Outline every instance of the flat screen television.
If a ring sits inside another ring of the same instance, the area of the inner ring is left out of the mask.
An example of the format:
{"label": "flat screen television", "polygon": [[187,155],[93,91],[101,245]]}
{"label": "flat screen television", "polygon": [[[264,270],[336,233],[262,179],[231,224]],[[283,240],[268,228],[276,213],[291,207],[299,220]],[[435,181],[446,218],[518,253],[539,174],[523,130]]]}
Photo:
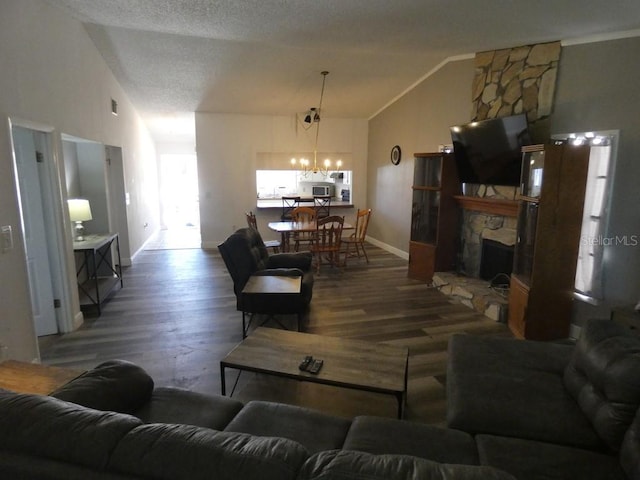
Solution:
{"label": "flat screen television", "polygon": [[458,126],[451,127],[451,135],[460,183],[472,183],[516,186],[520,185],[521,159],[521,147],[531,144],[526,116],[523,114],[480,121]]}

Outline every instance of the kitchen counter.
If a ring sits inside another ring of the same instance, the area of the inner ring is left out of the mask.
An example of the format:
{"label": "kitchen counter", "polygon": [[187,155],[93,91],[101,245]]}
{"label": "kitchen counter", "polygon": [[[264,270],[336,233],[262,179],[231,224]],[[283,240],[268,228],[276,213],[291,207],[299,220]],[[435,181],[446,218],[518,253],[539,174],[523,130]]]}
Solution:
{"label": "kitchen counter", "polygon": [[[257,205],[256,205],[258,209],[282,209],[282,200],[278,198],[279,199],[257,199]],[[331,208],[352,208],[354,207],[353,203],[340,200],[331,199]],[[310,204],[308,206],[313,206],[313,197],[302,197],[300,202],[301,206],[307,206],[306,204]]]}

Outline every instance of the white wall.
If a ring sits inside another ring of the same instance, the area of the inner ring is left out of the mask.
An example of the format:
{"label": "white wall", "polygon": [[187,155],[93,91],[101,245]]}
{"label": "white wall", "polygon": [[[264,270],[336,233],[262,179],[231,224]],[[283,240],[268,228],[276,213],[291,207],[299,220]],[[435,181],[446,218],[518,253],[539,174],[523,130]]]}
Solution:
{"label": "white wall", "polygon": [[[470,121],[471,109],[471,86],[473,78],[473,58],[448,63],[387,108],[369,122],[368,203],[373,210],[367,234],[389,249],[408,257],[410,230],[414,160],[414,152],[435,152],[440,144],[451,144],[449,126]],[[403,150],[400,164],[396,166],[390,162],[390,151],[396,143]]]}
{"label": "white wall", "polygon": [[[256,211],[256,185],[255,170],[269,167],[258,162],[259,153],[292,153],[313,151],[314,131],[307,131],[297,126],[295,116],[258,116],[223,114],[196,113],[196,143],[197,147],[202,245],[206,248],[214,248],[236,229],[246,225],[244,212],[251,210]],[[367,121],[363,119],[335,119],[323,117],[317,150],[325,152],[350,152],[352,165],[345,164],[344,169],[353,171],[355,197],[352,201],[357,208],[364,208],[366,203],[367,149]],[[260,225],[279,216],[279,212],[258,211],[259,227],[264,238],[274,238]],[[288,162],[280,168],[290,167]]]}
{"label": "white wall", "polygon": [[[38,350],[31,317],[23,241],[13,167],[9,120],[28,125],[35,125],[52,132],[57,163],[62,175],[64,171],[61,134],[65,134],[123,148],[128,192],[132,201],[128,207],[129,230],[132,250],[139,249],[158,225],[157,178],[155,174],[155,146],[139,116],[110,72],[81,24],[62,11],[40,0],[21,0],[0,2],[0,63],[2,70],[0,77],[0,225],[10,225],[14,231],[15,249],[0,255],[0,343],[8,344],[11,358],[30,360],[38,359]],[[69,273],[68,283],[76,285],[70,232],[65,260]],[[113,116],[110,111],[111,98],[118,100],[119,116]],[[60,179],[61,189],[65,189],[63,174]],[[64,227],[71,232],[67,216]]]}

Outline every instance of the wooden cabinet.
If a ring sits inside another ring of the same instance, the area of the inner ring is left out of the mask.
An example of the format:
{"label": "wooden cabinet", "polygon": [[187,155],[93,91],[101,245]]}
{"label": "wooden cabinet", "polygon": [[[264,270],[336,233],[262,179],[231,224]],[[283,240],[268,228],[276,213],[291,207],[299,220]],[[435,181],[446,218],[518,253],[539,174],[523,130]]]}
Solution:
{"label": "wooden cabinet", "polygon": [[561,145],[536,145],[523,148],[522,176],[513,271],[509,296],[509,327],[517,337],[537,340],[548,340],[566,338],[570,330],[575,275],[581,230],[583,209],[590,150],[588,146]]}
{"label": "wooden cabinet", "polygon": [[459,213],[454,196],[460,194],[460,186],[453,154],[444,153],[415,153],[412,209],[408,277],[431,283],[434,271],[449,271],[454,269],[457,249],[457,241],[459,225]]}

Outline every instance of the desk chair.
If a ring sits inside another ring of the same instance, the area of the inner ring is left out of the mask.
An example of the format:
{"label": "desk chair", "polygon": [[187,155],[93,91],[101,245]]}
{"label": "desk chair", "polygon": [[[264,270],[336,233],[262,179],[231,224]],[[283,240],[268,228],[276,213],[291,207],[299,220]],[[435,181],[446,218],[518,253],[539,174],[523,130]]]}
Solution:
{"label": "desk chair", "polygon": [[[298,207],[293,209],[291,213],[292,221],[306,223],[311,223],[316,221],[316,209],[309,207]],[[307,243],[309,247],[313,244],[315,236],[315,232],[294,232],[292,235],[294,243],[294,251],[298,252],[301,243]]]}
{"label": "desk chair", "polygon": [[300,196],[282,196],[282,208],[281,221],[291,221],[291,213],[293,209],[298,207],[300,202]]}
{"label": "desk chair", "polygon": [[327,195],[320,196],[316,195],[314,198],[314,207],[316,211],[317,215],[316,215],[318,219],[330,216],[331,196]]}
{"label": "desk chair", "polygon": [[311,252],[316,256],[316,271],[319,272],[321,263],[324,259],[333,266],[340,267],[339,255],[344,221],[344,217],[338,216],[331,216],[316,220],[317,227],[314,242],[310,247]]}
{"label": "desk chair", "polygon": [[[360,259],[360,248],[368,264],[369,260],[364,245],[369,221],[372,210],[370,209],[359,209],[356,217],[355,232],[348,237],[342,239],[342,242],[346,245],[344,261],[344,265],[346,266],[348,257],[352,257],[356,256]],[[351,245],[355,246],[355,252],[349,252]]]}
{"label": "desk chair", "polygon": [[[236,231],[222,243],[217,246],[233,282],[233,287],[237,302],[237,310],[242,312],[242,337],[246,337],[255,314],[266,315],[265,321],[274,320],[276,315],[296,314],[297,318],[298,330],[300,330],[304,315],[308,310],[311,299],[314,280],[311,269],[312,257],[308,252],[269,254],[258,231],[252,228],[243,228]],[[253,275],[264,275],[302,277],[300,293],[294,295],[273,293],[247,295],[242,293],[249,279]]]}
{"label": "desk chair", "polygon": [[[250,211],[245,213],[247,223],[249,227],[255,229],[256,231],[258,230],[257,225],[257,221],[256,217],[254,213]],[[272,248],[274,253],[279,253],[280,248],[282,243],[278,240],[268,240],[264,242],[264,243],[267,248]]]}

